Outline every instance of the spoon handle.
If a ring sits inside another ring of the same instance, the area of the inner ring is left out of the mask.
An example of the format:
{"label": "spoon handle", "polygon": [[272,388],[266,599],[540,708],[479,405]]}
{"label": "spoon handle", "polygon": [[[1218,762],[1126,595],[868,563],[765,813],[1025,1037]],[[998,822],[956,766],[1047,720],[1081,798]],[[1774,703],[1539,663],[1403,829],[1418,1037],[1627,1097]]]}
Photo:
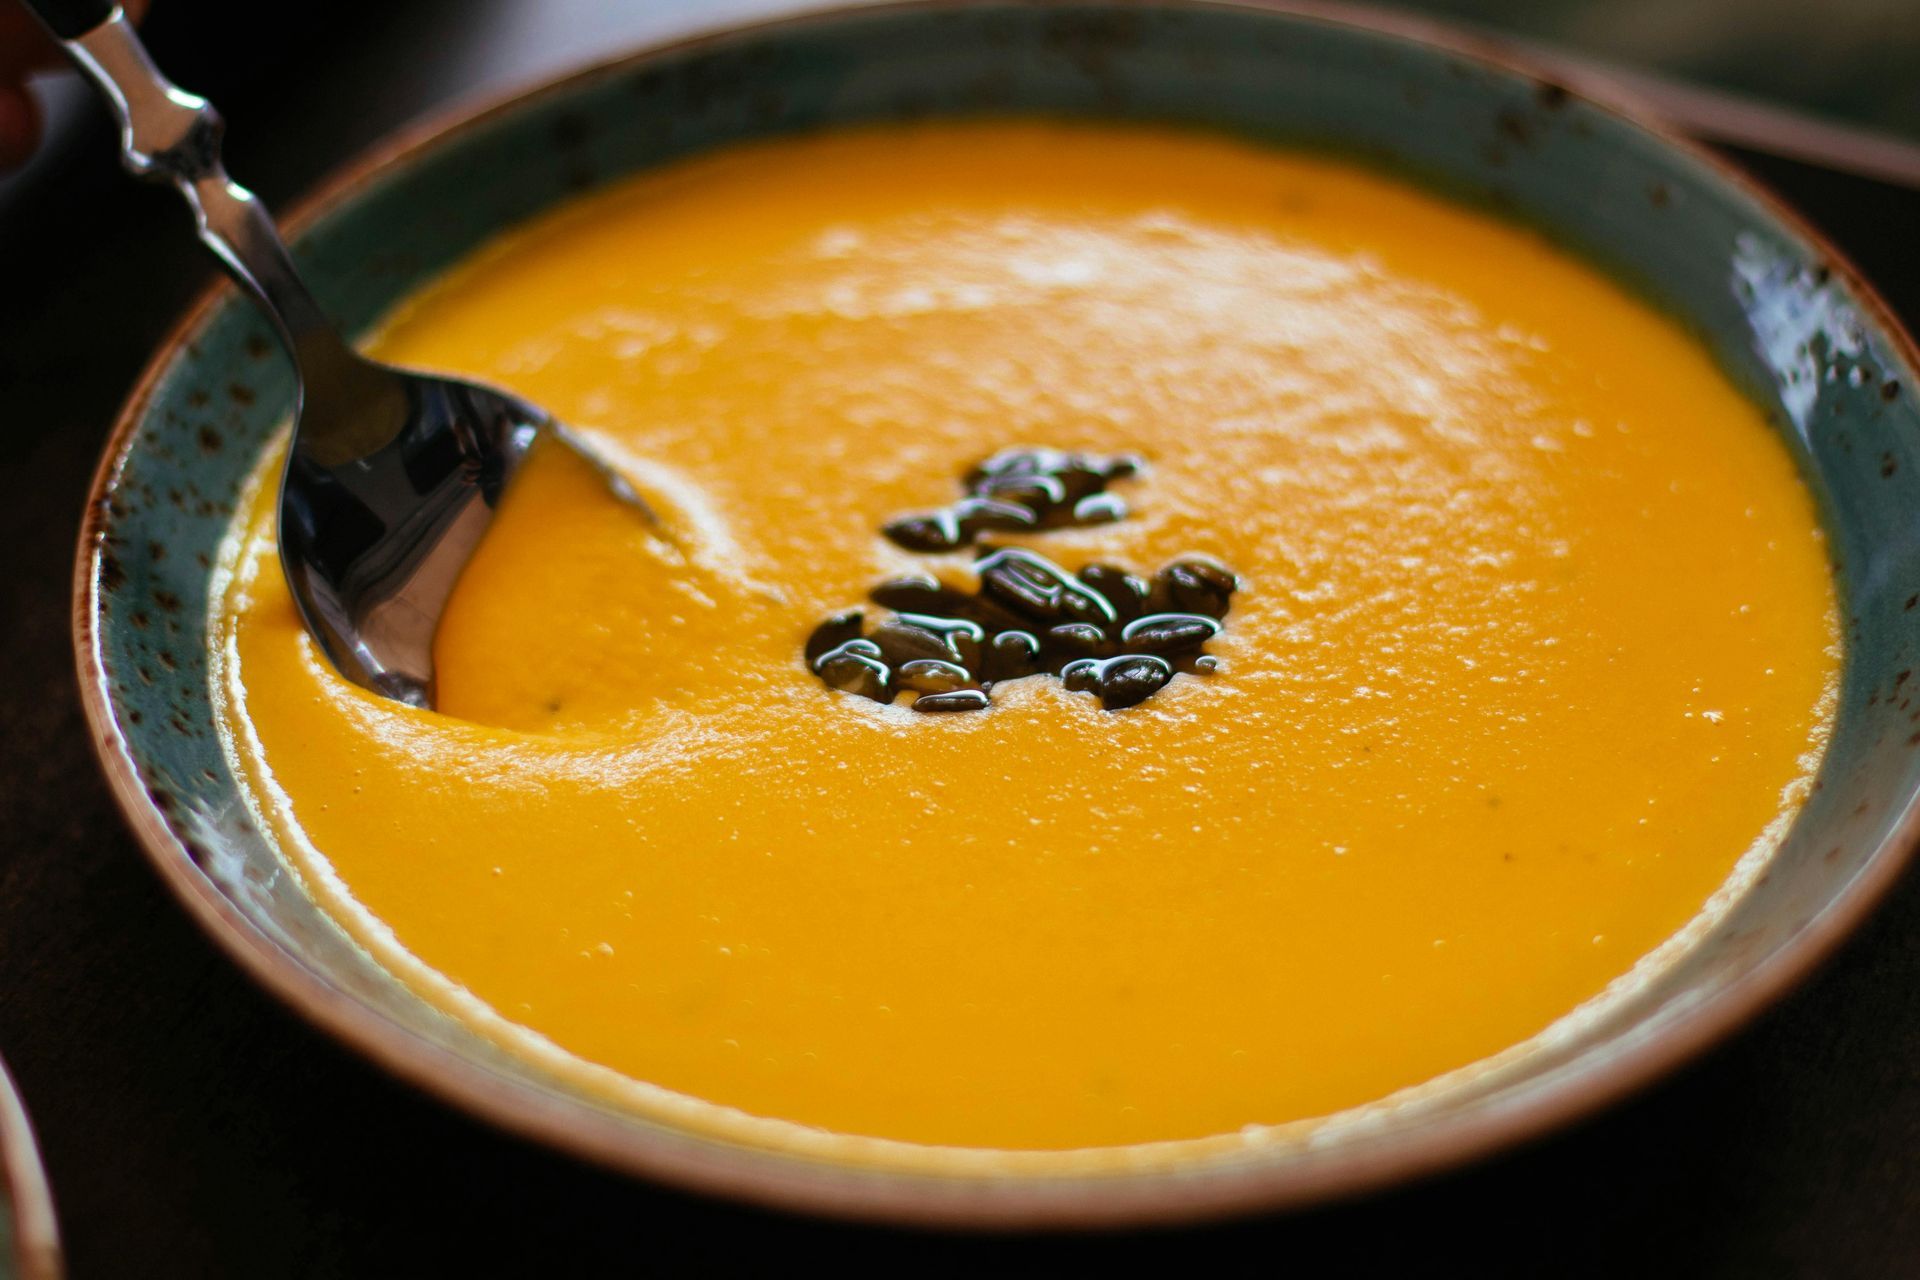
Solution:
{"label": "spoon handle", "polygon": [[174,185],[194,211],[199,239],[211,250],[231,276],[256,296],[280,331],[305,378],[358,363],[296,273],[290,255],[262,201],[227,176],[220,154],[225,122],[209,102],[174,86],[156,67],[123,10],[102,0],[25,0],[110,105],[120,125],[122,162],[134,176]]}

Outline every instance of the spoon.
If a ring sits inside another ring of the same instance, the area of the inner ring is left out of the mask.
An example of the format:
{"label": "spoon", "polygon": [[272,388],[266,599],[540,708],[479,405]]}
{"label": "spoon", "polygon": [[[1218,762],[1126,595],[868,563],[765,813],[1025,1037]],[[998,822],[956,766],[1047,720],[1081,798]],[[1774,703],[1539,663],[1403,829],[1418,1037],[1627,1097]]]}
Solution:
{"label": "spoon", "polygon": [[372,691],[419,708],[434,701],[433,639],[452,587],[484,535],[508,481],[536,443],[550,437],[578,452],[602,475],[614,495],[651,517],[642,499],[577,436],[536,405],[487,386],[399,369],[361,356],[341,337],[302,282],[270,216],[257,197],[228,178],[219,154],[224,122],[208,101],[176,88],[159,72],[123,11],[103,0],[26,0],[31,8],[108,101],[120,124],[123,163],[135,176],[173,184],[194,210],[199,238],[266,312],[292,357],[296,375],[295,425],[278,503],[278,540],[285,577],[309,631],[340,674]]}

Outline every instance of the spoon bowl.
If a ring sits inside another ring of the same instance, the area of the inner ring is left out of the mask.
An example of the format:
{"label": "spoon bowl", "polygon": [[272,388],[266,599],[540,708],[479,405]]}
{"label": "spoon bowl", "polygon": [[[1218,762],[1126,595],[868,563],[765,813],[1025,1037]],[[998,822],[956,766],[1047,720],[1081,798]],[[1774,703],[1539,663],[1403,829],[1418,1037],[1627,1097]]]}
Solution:
{"label": "spoon bowl", "polygon": [[[283,569],[309,629],[337,668],[357,682],[399,702],[431,708],[434,698],[433,640],[440,616],[462,569],[485,534],[507,481],[553,420],[544,411],[511,395],[475,383],[421,374],[360,360],[367,397],[343,396],[333,385],[317,396],[311,379],[303,385],[303,405],[279,495],[279,544]],[[368,449],[334,447],[344,433],[325,429],[337,415],[348,430],[373,436]]]}

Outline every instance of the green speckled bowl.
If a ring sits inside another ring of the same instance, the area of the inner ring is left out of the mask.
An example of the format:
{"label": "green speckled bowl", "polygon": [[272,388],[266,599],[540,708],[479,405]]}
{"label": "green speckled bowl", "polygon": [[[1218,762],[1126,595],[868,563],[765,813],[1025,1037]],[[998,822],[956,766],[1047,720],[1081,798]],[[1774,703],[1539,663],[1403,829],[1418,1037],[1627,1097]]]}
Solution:
{"label": "green speckled bowl", "polygon": [[147,852],[190,911],[254,976],[305,1015],[395,1072],[505,1127],[633,1172],[759,1200],[856,1216],[971,1225],[1081,1224],[1189,1218],[1328,1197],[1448,1165],[1559,1124],[1643,1084],[1751,1016],[1830,951],[1890,884],[1916,841],[1920,709],[1910,708],[1920,576],[1920,421],[1914,349],[1867,287],[1802,225],[1708,156],[1593,100],[1428,32],[1223,4],[923,4],[831,11],[626,57],[409,139],[349,172],[298,220],[297,255],[324,304],[355,328],[501,230],[583,190],[707,146],[836,123],[942,114],[1020,112],[1191,123],[1373,159],[1545,228],[1687,321],[1767,411],[1821,500],[1843,586],[1849,650],[1836,730],[1816,791],[1765,874],[1692,950],[1635,995],[1523,1061],[1372,1124],[1163,1168],[1049,1176],[863,1168],[707,1138],[617,1111],[570,1090],[428,1009],[324,918],[247,816],[214,726],[206,661],[209,570],[241,485],[289,407],[289,371],[258,316],[229,289],[208,297],[161,350],[125,411],[98,472],[76,566],[75,635],[82,688],[102,761]]}

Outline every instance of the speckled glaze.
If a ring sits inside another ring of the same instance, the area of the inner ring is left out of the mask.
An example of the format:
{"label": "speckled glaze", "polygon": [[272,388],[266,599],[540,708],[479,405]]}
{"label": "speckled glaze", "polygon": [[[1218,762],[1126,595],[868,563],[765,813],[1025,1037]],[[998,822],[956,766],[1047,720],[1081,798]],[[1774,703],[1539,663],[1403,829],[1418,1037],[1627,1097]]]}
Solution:
{"label": "speckled glaze", "polygon": [[0,1280],[59,1280],[64,1271],[52,1201],[27,1115],[4,1064],[0,1064]]}
{"label": "speckled glaze", "polygon": [[1830,951],[1892,882],[1916,840],[1920,723],[1913,672],[1920,615],[1920,419],[1914,349],[1863,283],[1804,227],[1709,158],[1596,101],[1592,87],[1550,84],[1429,28],[1221,4],[932,4],[829,11],[626,57],[401,143],[348,173],[298,219],[297,255],[324,304],[353,329],[502,229],[575,193],[707,146],[828,124],[932,115],[1018,112],[1189,123],[1371,159],[1545,229],[1688,322],[1767,411],[1821,500],[1843,589],[1849,651],[1835,734],[1815,793],[1764,876],[1691,952],[1604,1018],[1543,1046],[1519,1070],[1480,1077],[1431,1106],[1313,1142],[1279,1144],[1165,1170],[1049,1178],[906,1174],[828,1164],[695,1136],[611,1110],[566,1089],[432,1010],[377,967],[316,909],[248,818],[216,733],[205,658],[210,570],[242,482],[289,407],[289,372],[259,318],[229,290],[206,299],[162,349],[123,414],[96,480],[76,570],[75,635],[82,689],[103,763],[146,850],[187,907],[251,973],[307,1016],[399,1074],[503,1126],[633,1172],[757,1200],[853,1216],[975,1226],[1086,1224],[1188,1219],[1317,1200],[1456,1163],[1584,1113],[1661,1073],[1749,1017]]}

